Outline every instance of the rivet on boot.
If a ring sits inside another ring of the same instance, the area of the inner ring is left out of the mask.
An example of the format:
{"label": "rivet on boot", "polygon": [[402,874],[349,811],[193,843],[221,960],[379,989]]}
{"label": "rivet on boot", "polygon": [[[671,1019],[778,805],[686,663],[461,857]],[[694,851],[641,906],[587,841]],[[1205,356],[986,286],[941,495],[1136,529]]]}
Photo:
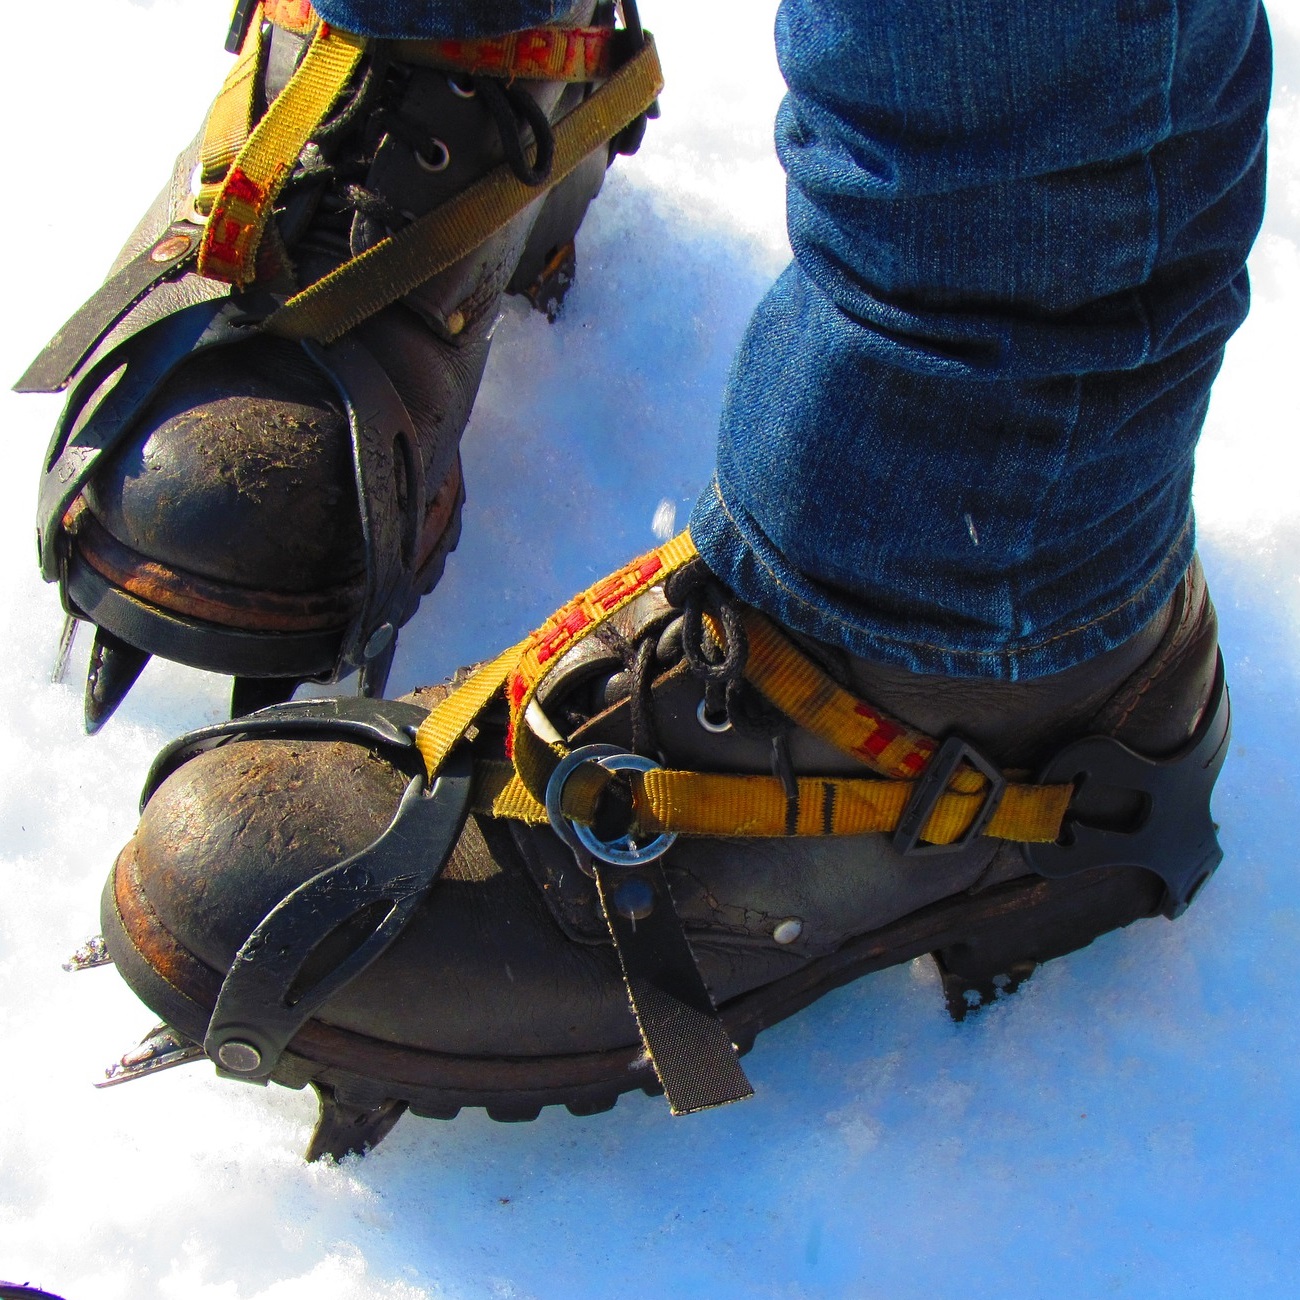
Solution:
{"label": "rivet on boot", "polygon": [[221,1045],[217,1052],[218,1061],[223,1067],[235,1073],[246,1074],[254,1072],[261,1065],[261,1053],[251,1044],[238,1040],[231,1040]]}
{"label": "rivet on boot", "polygon": [[395,633],[395,629],[392,623],[385,622],[375,629],[368,639],[363,650],[364,658],[369,659],[374,659],[387,648]]}
{"label": "rivet on boot", "polygon": [[798,918],[787,918],[776,925],[772,934],[773,939],[776,943],[784,945],[790,944],[800,937],[803,929],[803,922]]}
{"label": "rivet on boot", "polygon": [[633,921],[644,920],[653,913],[655,902],[655,895],[652,886],[641,876],[632,876],[620,884],[614,892],[613,899],[615,910],[626,919]]}

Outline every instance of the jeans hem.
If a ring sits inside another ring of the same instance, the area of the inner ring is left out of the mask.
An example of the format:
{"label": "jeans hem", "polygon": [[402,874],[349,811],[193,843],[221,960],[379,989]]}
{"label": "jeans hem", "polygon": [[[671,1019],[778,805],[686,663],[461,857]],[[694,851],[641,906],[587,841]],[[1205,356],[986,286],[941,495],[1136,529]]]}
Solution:
{"label": "jeans hem", "polygon": [[[887,615],[853,603],[790,567],[752,518],[727,502],[715,478],[696,504],[688,528],[706,566],[738,596],[791,629],[845,649],[856,656],[922,674],[1014,681],[1046,676],[1069,669],[1120,645],[1138,632],[1162,609],[1191,562],[1195,547],[1194,521],[1190,513],[1154,572],[1137,580],[1124,599],[1099,612],[1084,612],[1082,620],[1027,643],[972,634],[960,645],[952,625]],[[894,595],[905,606],[905,592]]]}

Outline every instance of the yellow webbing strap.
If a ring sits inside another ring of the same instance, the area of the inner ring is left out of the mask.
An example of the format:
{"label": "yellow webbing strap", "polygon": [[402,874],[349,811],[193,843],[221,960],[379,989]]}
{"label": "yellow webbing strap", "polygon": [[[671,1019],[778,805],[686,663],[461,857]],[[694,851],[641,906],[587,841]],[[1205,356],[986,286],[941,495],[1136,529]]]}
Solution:
{"label": "yellow webbing strap", "polygon": [[[789,804],[783,783],[777,777],[659,771],[626,774],[633,789],[637,835],[652,836],[665,831],[720,837],[842,836],[895,831],[913,791],[913,782],[883,779],[798,777],[792,831],[789,820]],[[1055,840],[1074,789],[1071,785],[1043,786],[1009,784],[983,832],[987,836],[1026,842]],[[931,844],[951,844],[963,836],[982,808],[984,792],[964,793],[950,790],[938,799],[920,837]]]}
{"label": "yellow webbing strap", "polygon": [[253,131],[258,76],[264,43],[261,5],[254,12],[239,53],[208,114],[200,149],[200,189],[195,201],[195,208],[206,217],[211,211],[213,202],[229,170]]}
{"label": "yellow webbing strap", "polygon": [[[655,550],[633,561],[566,604],[533,635],[506,687],[511,721],[506,754],[513,762],[518,775],[535,800],[542,801],[552,772],[568,751],[563,745],[545,742],[526,722],[525,716],[545,675],[576,640],[587,635],[645,591],[665,580],[670,574],[696,558],[698,553],[688,533],[684,532]],[[599,786],[592,786],[589,809],[593,807]]]}
{"label": "yellow webbing strap", "polygon": [[480,668],[433,709],[421,723],[416,733],[416,745],[424,760],[430,781],[434,778],[451,750],[503,686],[527,646],[526,640],[507,650]]}
{"label": "yellow webbing strap", "polygon": [[[842,836],[894,831],[914,789],[912,782],[880,779],[815,777],[798,778],[793,833],[790,829],[789,804],[783,783],[775,777],[659,770],[646,773],[622,773],[632,788],[635,814],[631,831],[642,839],[665,832],[714,837]],[[1074,787],[1008,784],[997,809],[981,832],[987,836],[1025,842],[1056,841]],[[541,824],[549,820],[544,805],[532,796],[510,763],[483,763],[476,771],[475,811],[496,817]],[[983,806],[983,792],[964,793],[951,790],[940,797],[920,836],[930,844],[951,844],[963,836]],[[599,788],[578,789],[576,779],[566,784],[561,811],[574,820],[590,822]]]}
{"label": "yellow webbing strap", "polygon": [[[565,750],[556,754],[523,723],[524,714],[546,672],[578,638],[589,633],[639,595],[698,554],[688,534],[684,532],[661,547],[637,559],[571,600],[526,639],[479,669],[430,712],[417,731],[416,743],[432,780],[453,747],[502,687],[506,688],[511,710],[511,748],[518,754],[520,740],[541,772],[541,789]],[[532,747],[541,746],[539,754]]]}
{"label": "yellow webbing strap", "polygon": [[[546,675],[573,644],[698,554],[685,532],[573,598],[525,640],[479,670],[432,711],[418,729],[416,742],[432,780],[447,755],[503,687],[510,710],[509,762],[481,762],[476,766],[475,811],[541,825],[548,820],[543,800],[550,773],[567,752],[563,745],[546,742],[527,723],[526,713]],[[906,778],[798,777],[793,805],[782,781],[777,777],[657,770],[619,774],[633,790],[634,832],[643,838],[664,832],[715,837],[843,836],[895,831],[916,785]],[[817,735],[830,736],[848,711],[890,721],[837,686],[842,701],[812,676],[794,675],[799,690],[778,678],[787,652],[745,614],[751,657],[774,648],[781,653],[754,676],[772,690],[773,703],[780,695],[818,726]],[[1057,839],[1074,787],[1009,783],[982,835],[1021,842],[1050,842]],[[970,769],[958,773],[948,791],[939,798],[920,836],[930,844],[949,844],[961,839],[983,807],[985,778]],[[584,778],[584,764],[565,786],[562,812],[575,820],[590,823],[608,774],[595,769]],[[936,742],[907,728],[912,750],[927,742],[932,753]],[[769,622],[768,627],[796,659],[803,654]],[[892,737],[879,750],[888,753]]]}
{"label": "yellow webbing strap", "polygon": [[[265,331],[284,338],[330,342],[464,257],[544,193],[544,188],[526,186],[503,164],[453,198],[377,244],[290,299],[266,320]],[[555,152],[549,187],[559,183],[596,149],[601,147],[648,108],[662,90],[662,75],[652,39],[647,35],[645,47],[554,128]]]}
{"label": "yellow webbing strap", "polygon": [[[794,722],[842,752],[861,761],[873,771],[896,780],[913,780],[921,774],[938,747],[934,739],[892,718],[845,690],[788,639],[766,616],[748,606],[741,612],[749,648],[744,673],[747,680]],[[951,777],[950,788],[963,793],[976,793],[984,788],[988,782],[977,770],[965,765]]]}
{"label": "yellow webbing strap", "polygon": [[200,249],[198,271],[205,276],[242,286],[254,279],[262,232],[272,213],[273,203],[305,145],[343,92],[366,48],[366,39],[321,25],[295,74],[252,131],[216,193]]}
{"label": "yellow webbing strap", "polygon": [[937,747],[933,739],[892,719],[850,694],[817,666],[757,610],[746,608],[742,614],[748,645],[745,677],[794,722],[882,775],[897,779],[913,779],[923,770]]}

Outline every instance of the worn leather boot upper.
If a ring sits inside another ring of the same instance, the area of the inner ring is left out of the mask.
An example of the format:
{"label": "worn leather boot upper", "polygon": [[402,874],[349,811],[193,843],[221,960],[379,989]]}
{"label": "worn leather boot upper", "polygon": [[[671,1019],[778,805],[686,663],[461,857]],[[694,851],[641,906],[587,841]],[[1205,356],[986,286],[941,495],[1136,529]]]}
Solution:
{"label": "worn leather boot upper", "polygon": [[[412,922],[383,957],[328,1002],[317,1018],[354,1035],[456,1058],[558,1058],[636,1045],[637,1031],[592,880],[551,829],[472,815],[442,876]],[[268,910],[302,879],[367,845],[383,830],[410,775],[355,743],[253,739],[212,750],[182,765],[152,797],[119,867],[168,933],[218,976]],[[919,860],[900,855],[883,834],[838,838],[680,839],[663,860],[674,903],[710,992],[719,1006],[828,960],[846,945],[941,901],[981,894],[1029,873],[1018,844],[981,837],[959,851]],[[1216,620],[1196,563],[1156,619],[1127,644],[1057,676],[1015,684],[917,677],[804,643],[842,684],[895,717],[940,737],[959,733],[1002,767],[1034,769],[1072,738],[1102,733],[1152,757],[1177,751],[1197,725],[1216,675]],[[674,768],[769,774],[778,737],[796,774],[853,774],[855,762],[740,693],[728,699],[729,727],[703,709],[705,687],[682,648],[682,615],[658,589],[638,598],[598,633],[578,642],[551,674],[540,703],[570,743],[647,747]],[[499,755],[505,718],[491,713],[480,721],[475,752]],[[439,688],[412,697],[425,707],[446,693]]]}

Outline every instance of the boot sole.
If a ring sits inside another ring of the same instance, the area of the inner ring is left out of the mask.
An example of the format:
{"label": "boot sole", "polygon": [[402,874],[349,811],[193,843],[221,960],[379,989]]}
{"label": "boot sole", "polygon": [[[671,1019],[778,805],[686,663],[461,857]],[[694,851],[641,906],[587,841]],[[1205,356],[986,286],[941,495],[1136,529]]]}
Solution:
{"label": "boot sole", "polygon": [[[957,895],[851,941],[793,974],[722,1004],[719,1013],[741,1053],[749,1051],[759,1033],[811,1004],[833,989],[871,973],[930,953],[937,959],[953,1015],[992,991],[1013,988],[1039,963],[1086,946],[1102,934],[1159,913],[1164,885],[1140,868],[1100,868],[1059,879],[1024,876],[974,895]],[[314,1020],[299,1030],[272,1078],[293,1089],[315,1084],[328,1111],[334,1104],[374,1116],[400,1105],[420,1116],[449,1120],[465,1107],[482,1107],[496,1121],[531,1121],[545,1106],[562,1105],[578,1116],[609,1110],[621,1094],[639,1089],[652,1096],[663,1091],[639,1041],[620,1048],[585,1054],[538,1058],[455,1056],[383,1042]],[[109,950],[123,977],[146,1003],[179,1032],[201,1043],[224,977],[189,952],[168,932],[141,892],[131,843],[118,858],[104,894],[102,919]]]}

